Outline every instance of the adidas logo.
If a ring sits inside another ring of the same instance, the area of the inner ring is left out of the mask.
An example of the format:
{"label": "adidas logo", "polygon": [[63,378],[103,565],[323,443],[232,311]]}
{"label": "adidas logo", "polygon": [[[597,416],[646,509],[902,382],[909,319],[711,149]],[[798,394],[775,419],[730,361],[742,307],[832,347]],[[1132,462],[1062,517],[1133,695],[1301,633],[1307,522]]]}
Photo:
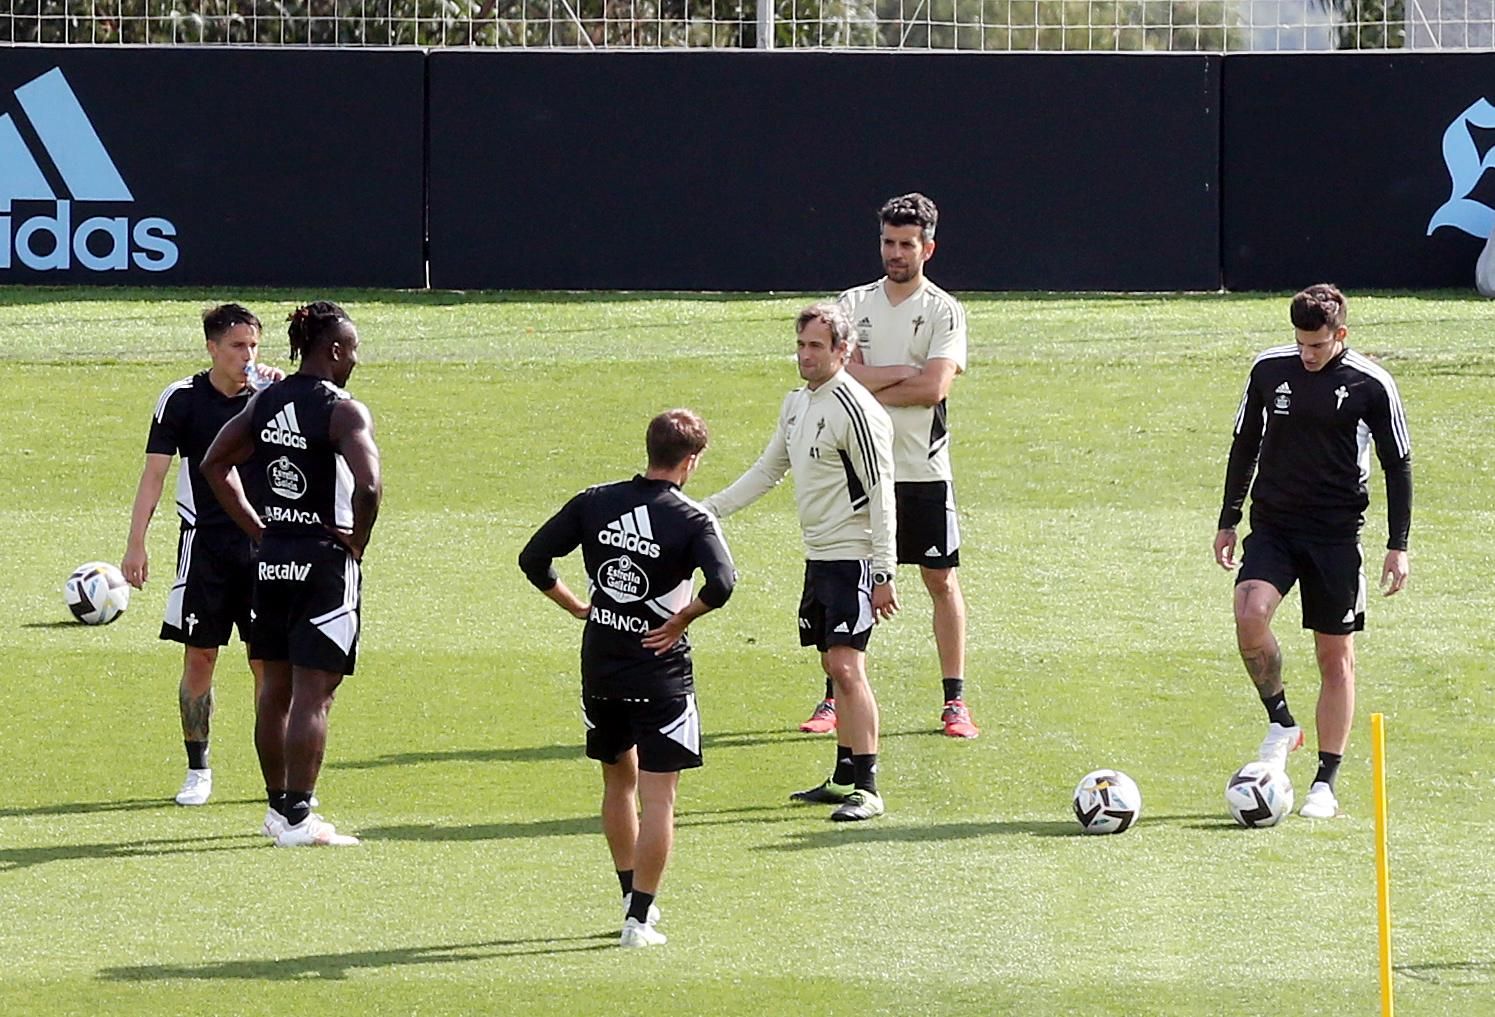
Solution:
{"label": "adidas logo", "polygon": [[843,621],[833,628],[832,632],[839,633],[849,633],[850,631],[848,624]]}
{"label": "adidas logo", "polygon": [[266,443],[295,448],[307,449],[307,442],[300,430],[294,403],[287,403],[281,409],[266,425],[260,433],[260,439]]}
{"label": "adidas logo", "polygon": [[598,531],[597,538],[602,544],[619,548],[657,559],[661,553],[660,546],[653,541],[652,523],[646,506],[641,505],[623,515]]}
{"label": "adidas logo", "polygon": [[938,546],[932,545],[924,551],[925,557],[940,557],[942,554],[941,550]]}
{"label": "adidas logo", "polygon": [[[15,89],[22,116],[0,115],[0,270],[12,268],[12,259],[35,271],[67,270],[76,266],[93,271],[120,271],[134,267],[154,273],[169,270],[177,264],[176,226],[162,217],[145,217],[133,223],[125,216],[94,215],[73,227],[73,202],[131,203],[135,200],[59,67]],[[53,209],[12,224],[12,202],[52,202]],[[20,128],[28,126],[39,144],[29,145]],[[70,198],[62,196],[52,183],[59,180]]]}
{"label": "adidas logo", "polygon": [[1275,392],[1278,394],[1284,394],[1291,395],[1291,389],[1288,383],[1284,381],[1276,388]]}

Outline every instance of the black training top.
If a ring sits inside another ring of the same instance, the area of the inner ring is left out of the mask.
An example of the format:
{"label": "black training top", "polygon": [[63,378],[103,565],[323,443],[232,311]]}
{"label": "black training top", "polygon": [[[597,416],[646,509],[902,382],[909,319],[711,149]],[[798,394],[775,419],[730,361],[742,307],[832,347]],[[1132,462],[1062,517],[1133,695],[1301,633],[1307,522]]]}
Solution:
{"label": "black training top", "polygon": [[[176,500],[182,527],[242,533],[218,501],[199,470],[199,464],[222,426],[242,410],[253,392],[247,387],[235,395],[226,396],[213,386],[208,369],[167,386],[159,398],[150,425],[146,447],[147,454],[179,455],[182,461],[178,476]],[[262,491],[261,472],[252,460],[240,468],[240,477],[252,504],[257,503]]]}
{"label": "black training top", "polygon": [[1348,348],[1317,372],[1307,371],[1294,344],[1264,351],[1254,362],[1237,415],[1228,465],[1219,528],[1235,527],[1249,487],[1252,524],[1326,541],[1357,541],[1368,503],[1369,452],[1372,442],[1385,474],[1388,505],[1389,550],[1408,548],[1412,499],[1410,434],[1399,393],[1388,371],[1366,356]]}
{"label": "black training top", "polygon": [[256,462],[263,464],[263,496],[260,511],[267,535],[327,537],[328,526],[349,532],[353,524],[351,498],[353,483],[352,472],[329,438],[330,419],[335,405],[351,396],[327,380],[298,372],[260,392],[251,420]]}
{"label": "black training top", "polygon": [[699,597],[714,609],[729,599],[736,576],[729,551],[715,519],[671,482],[635,476],[632,480],[595,486],[576,495],[536,532],[519,555],[519,565],[533,585],[546,592],[558,581],[552,562],[581,546],[589,582],[591,610],[583,633],[581,660],[583,694],[605,698],[660,698],[683,695],[694,689],[688,637],[660,656],[641,645],[642,637],[691,602],[691,574],[698,568],[706,579]]}

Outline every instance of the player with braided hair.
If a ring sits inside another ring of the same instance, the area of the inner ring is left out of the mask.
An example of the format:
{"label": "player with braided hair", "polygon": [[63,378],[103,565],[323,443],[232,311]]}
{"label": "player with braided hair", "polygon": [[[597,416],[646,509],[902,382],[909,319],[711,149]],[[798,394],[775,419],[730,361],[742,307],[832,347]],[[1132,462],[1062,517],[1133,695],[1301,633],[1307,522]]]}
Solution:
{"label": "player with braided hair", "polygon": [[[370,411],[342,389],[358,362],[359,336],[353,322],[340,306],[321,300],[297,308],[289,317],[290,358],[301,362],[297,373],[254,396],[243,412],[223,427],[201,466],[225,511],[259,544],[251,641],[253,654],[265,663],[255,737],[269,800],[263,831],[281,846],[347,846],[359,843],[310,811],[325,748],[328,715],[336,688],[354,670],[360,622],[361,561],[378,512],[382,489],[379,458]],[[250,504],[232,467],[253,457],[263,470],[266,490],[259,510]]]}

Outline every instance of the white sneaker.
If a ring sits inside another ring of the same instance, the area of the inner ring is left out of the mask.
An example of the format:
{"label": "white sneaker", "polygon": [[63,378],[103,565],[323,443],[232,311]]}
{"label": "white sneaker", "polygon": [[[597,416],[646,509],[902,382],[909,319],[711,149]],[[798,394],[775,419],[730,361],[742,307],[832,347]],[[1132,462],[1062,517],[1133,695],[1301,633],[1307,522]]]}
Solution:
{"label": "white sneaker", "polygon": [[304,821],[296,825],[286,825],[279,833],[276,839],[276,845],[280,847],[311,846],[332,846],[336,847],[357,846],[361,842],[355,837],[337,833],[333,825],[315,814],[310,814]]}
{"label": "white sneaker", "polygon": [[1300,815],[1306,818],[1317,819],[1331,819],[1340,815],[1337,799],[1331,786],[1324,782],[1314,782],[1311,787],[1300,810]]}
{"label": "white sneaker", "polygon": [[212,789],[212,769],[192,769],[188,768],[182,787],[174,797],[177,804],[185,806],[199,806],[208,802]]}
{"label": "white sneaker", "polygon": [[[651,903],[648,909],[646,924],[652,927],[658,924],[662,914],[656,904]],[[631,904],[632,896],[632,892],[623,896],[623,917],[626,921]]]}
{"label": "white sneaker", "polygon": [[619,941],[619,945],[626,948],[643,947],[663,945],[667,942],[667,937],[651,925],[638,923],[636,919],[628,918],[624,923]]}
{"label": "white sneaker", "polygon": [[1268,730],[1259,747],[1258,759],[1280,772],[1285,772],[1288,755],[1299,748],[1304,744],[1304,734],[1300,725],[1285,727],[1274,722],[1268,725]]}
{"label": "white sneaker", "polygon": [[285,818],[272,807],[268,807],[263,823],[261,831],[264,836],[273,840],[278,839],[279,835],[287,828]]}

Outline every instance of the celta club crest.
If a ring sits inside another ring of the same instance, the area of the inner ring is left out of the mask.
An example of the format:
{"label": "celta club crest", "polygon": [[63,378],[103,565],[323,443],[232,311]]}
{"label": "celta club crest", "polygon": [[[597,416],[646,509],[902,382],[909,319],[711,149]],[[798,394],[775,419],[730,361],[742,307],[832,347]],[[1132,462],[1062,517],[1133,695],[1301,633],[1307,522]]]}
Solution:
{"label": "celta club crest", "polygon": [[1442,153],[1451,181],[1450,197],[1432,216],[1427,227],[1427,236],[1443,225],[1456,228],[1482,240],[1488,237],[1495,228],[1495,209],[1469,197],[1487,169],[1495,167],[1495,147],[1481,156],[1471,132],[1471,128],[1495,129],[1495,107],[1484,98],[1479,98],[1449,124],[1442,137]]}
{"label": "celta club crest", "polygon": [[1333,392],[1336,397],[1336,411],[1341,407],[1343,402],[1349,394],[1347,389],[1342,385]]}

